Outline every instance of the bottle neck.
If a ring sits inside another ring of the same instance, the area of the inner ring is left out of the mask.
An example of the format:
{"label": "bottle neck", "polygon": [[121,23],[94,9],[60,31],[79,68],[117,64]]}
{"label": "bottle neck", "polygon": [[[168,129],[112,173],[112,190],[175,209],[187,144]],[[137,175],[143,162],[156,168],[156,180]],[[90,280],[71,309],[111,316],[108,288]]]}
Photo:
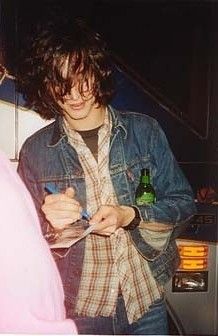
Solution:
{"label": "bottle neck", "polygon": [[148,175],[142,175],[141,178],[141,183],[146,184],[150,184],[150,176]]}

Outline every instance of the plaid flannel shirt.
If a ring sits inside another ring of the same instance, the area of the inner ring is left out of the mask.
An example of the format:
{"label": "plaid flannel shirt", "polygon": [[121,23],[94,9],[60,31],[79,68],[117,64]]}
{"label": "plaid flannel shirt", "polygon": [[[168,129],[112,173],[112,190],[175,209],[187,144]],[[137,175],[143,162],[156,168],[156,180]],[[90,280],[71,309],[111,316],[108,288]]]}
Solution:
{"label": "plaid flannel shirt", "polygon": [[[161,297],[163,288],[157,284],[146,261],[138,252],[132,243],[128,233],[121,228],[109,237],[92,234],[86,237],[84,261],[76,308],[76,314],[83,316],[111,316],[115,314],[117,298],[119,291],[121,291],[124,299],[129,323],[136,321],[148,310],[150,305],[157,299]],[[110,135],[112,124],[107,111],[106,110],[104,123],[100,128],[98,132],[98,163],[78,132],[69,128],[68,124],[64,121],[64,128],[69,142],[76,150],[85,175],[87,206],[88,211],[93,215],[101,205],[117,205],[117,200],[110,177],[109,168],[109,155]]]}

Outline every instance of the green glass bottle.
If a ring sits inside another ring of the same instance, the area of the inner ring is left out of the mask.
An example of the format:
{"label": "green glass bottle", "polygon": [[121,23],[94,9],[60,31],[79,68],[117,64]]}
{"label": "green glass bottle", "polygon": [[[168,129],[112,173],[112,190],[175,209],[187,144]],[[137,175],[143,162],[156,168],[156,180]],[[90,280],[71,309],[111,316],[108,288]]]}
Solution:
{"label": "green glass bottle", "polygon": [[155,191],[150,181],[150,173],[149,169],[145,169],[145,168],[141,170],[141,172],[140,183],[137,188],[135,197],[136,205],[143,205],[147,204],[149,205],[154,204],[156,200],[156,196]]}

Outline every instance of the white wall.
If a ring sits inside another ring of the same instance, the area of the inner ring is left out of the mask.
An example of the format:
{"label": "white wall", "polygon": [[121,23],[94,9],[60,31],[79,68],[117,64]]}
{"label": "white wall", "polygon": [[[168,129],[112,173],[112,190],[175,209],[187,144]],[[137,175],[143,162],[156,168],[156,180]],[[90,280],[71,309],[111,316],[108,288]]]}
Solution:
{"label": "white wall", "polygon": [[10,160],[16,164],[18,159],[18,155],[22,145],[26,138],[39,129],[50,123],[52,121],[46,121],[41,118],[38,114],[33,111],[22,108],[17,108],[14,104],[1,100],[0,101],[0,147],[7,155]]}

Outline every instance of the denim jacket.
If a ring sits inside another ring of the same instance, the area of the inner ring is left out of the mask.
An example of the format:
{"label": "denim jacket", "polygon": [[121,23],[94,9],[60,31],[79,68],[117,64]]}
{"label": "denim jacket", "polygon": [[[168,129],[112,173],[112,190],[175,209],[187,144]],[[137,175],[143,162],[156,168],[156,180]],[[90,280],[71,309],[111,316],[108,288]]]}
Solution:
{"label": "denim jacket", "polygon": [[[143,229],[136,228],[127,232],[131,235],[133,243],[140,253],[148,262],[154,277],[161,284],[165,284],[174,273],[179,263],[179,258],[175,240],[180,231],[184,227],[195,212],[195,206],[191,188],[179,167],[170,149],[165,136],[157,121],[146,115],[133,112],[120,112],[109,106],[109,110],[113,125],[111,133],[109,160],[109,167],[111,178],[119,205],[135,205],[135,194],[140,178],[141,168],[150,168],[152,184],[156,192],[157,201],[154,205],[138,206],[142,219],[146,222],[154,221],[173,225],[172,229],[164,246],[161,250],[153,247],[143,236]],[[54,121],[54,122],[38,131],[26,140],[21,150],[18,171],[31,193],[38,211],[43,231],[47,225],[46,221],[41,211],[41,207],[45,196],[44,187],[47,182],[54,182],[60,191],[72,186],[75,190],[76,198],[85,209],[86,205],[86,190],[83,170],[78,159],[77,152],[68,142],[62,126],[61,116]],[[84,239],[70,248],[66,256],[57,260],[63,282],[67,307],[74,307],[79,286],[84,254]]]}

